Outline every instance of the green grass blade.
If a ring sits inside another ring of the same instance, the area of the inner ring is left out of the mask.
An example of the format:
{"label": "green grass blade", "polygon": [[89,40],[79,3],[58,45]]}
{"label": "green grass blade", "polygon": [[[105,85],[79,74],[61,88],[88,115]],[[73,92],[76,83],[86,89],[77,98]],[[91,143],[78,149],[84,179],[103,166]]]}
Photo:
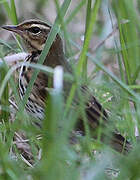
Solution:
{"label": "green grass blade", "polygon": [[86,2],[86,0],[81,0],[74,10],[71,12],[70,16],[66,19],[65,23],[66,25],[69,24],[79,11],[84,5]]}
{"label": "green grass blade", "polygon": [[[3,95],[0,99],[0,103],[1,102],[3,106],[8,107],[9,105],[9,91],[8,84],[7,84],[4,91]],[[0,119],[4,121],[6,124],[9,120],[9,115],[10,115],[8,111],[4,111],[2,108],[2,111],[0,115]],[[5,76],[6,72],[4,68],[5,67],[0,67],[1,76],[0,77],[0,83],[1,85]]]}
{"label": "green grass blade", "polygon": [[89,45],[91,37],[92,37],[93,27],[95,23],[97,14],[98,12],[98,10],[100,6],[101,1],[100,0],[96,0],[94,6],[94,8],[92,8],[91,13],[90,23],[89,23],[85,38],[84,43],[81,54],[79,60],[77,68],[77,75],[80,75],[83,70],[82,68],[83,68],[84,63],[86,59],[86,54],[88,50]]}
{"label": "green grass blade", "polygon": [[12,17],[12,21],[14,24],[18,24],[18,22],[16,10],[15,1],[13,0],[11,0],[11,11]]}
{"label": "green grass blade", "polygon": [[[136,99],[140,102],[140,98],[139,95],[138,95],[133,91],[125,84],[120,80],[113,74],[111,73],[113,72],[108,71],[108,69],[100,62],[95,58],[91,55],[93,54],[87,52],[86,54],[93,63],[100,69],[104,72],[115,82],[126,92]],[[71,40],[71,43],[80,50],[82,50],[82,48]]]}
{"label": "green grass blade", "polygon": [[9,5],[8,1],[4,1],[3,4],[9,18],[11,19],[12,23],[17,24],[17,22],[18,24],[16,11],[15,4],[14,0],[11,0],[10,5]]}
{"label": "green grass blade", "polygon": [[[100,0],[96,0],[95,5],[94,3],[94,8],[92,9],[91,16],[91,20],[88,26],[87,32],[85,38],[83,47],[81,53],[78,64],[76,70],[77,77],[78,76],[80,76],[83,70],[82,68],[83,68],[84,63],[86,59],[86,54],[88,50],[89,45],[93,30],[93,26],[95,23],[96,18],[97,14],[100,4]],[[73,84],[69,94],[69,96],[67,100],[66,107],[66,112],[65,112],[67,115],[68,109],[69,109],[75,94],[76,86],[76,84]]]}

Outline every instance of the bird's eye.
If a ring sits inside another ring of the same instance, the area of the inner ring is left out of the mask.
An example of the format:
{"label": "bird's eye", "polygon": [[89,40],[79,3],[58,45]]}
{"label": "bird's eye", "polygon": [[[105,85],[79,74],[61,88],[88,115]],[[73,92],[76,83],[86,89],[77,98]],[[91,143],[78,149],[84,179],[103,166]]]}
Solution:
{"label": "bird's eye", "polygon": [[32,27],[27,30],[30,32],[36,34],[40,32],[41,31],[39,27]]}

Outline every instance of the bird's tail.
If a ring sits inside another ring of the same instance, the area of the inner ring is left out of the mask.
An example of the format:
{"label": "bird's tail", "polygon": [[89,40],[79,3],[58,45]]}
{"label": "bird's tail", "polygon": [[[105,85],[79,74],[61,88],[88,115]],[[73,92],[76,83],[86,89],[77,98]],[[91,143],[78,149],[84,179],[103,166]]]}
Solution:
{"label": "bird's tail", "polygon": [[117,151],[121,153],[126,154],[129,152],[130,152],[130,151],[132,147],[131,145],[121,134],[113,133],[113,135],[110,142],[112,148]]}
{"label": "bird's tail", "polygon": [[[108,129],[109,125],[108,115],[106,111],[93,95],[90,94],[90,95],[87,102],[86,100],[86,106],[85,111],[87,116],[89,127],[91,131],[91,135],[93,131],[93,137],[97,138],[96,137],[95,132],[99,127],[101,127],[103,131],[103,135],[101,135],[101,140],[106,144],[110,144],[111,147],[115,150],[121,153],[126,154],[130,151],[131,147],[131,145],[122,135],[115,132],[111,132],[105,133],[106,129]],[[82,117],[77,124],[76,129],[79,131],[84,135],[84,127],[82,119]],[[84,94],[89,94],[89,91],[87,87],[82,87],[82,91]],[[109,133],[112,136],[110,137],[109,138]]]}

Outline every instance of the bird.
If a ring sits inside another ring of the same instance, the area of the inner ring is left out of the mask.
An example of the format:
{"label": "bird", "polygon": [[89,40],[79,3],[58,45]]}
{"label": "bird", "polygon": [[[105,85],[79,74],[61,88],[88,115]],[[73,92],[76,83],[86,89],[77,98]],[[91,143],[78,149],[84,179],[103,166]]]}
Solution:
{"label": "bird", "polygon": [[[38,61],[41,53],[45,45],[45,43],[50,32],[52,27],[45,22],[38,20],[30,19],[23,22],[17,25],[6,25],[1,27],[4,29],[13,32],[19,35],[23,40],[25,44],[26,49],[29,54],[25,60],[27,62],[36,64]],[[54,86],[49,82],[49,76],[43,72],[39,72],[36,80],[32,88],[32,90],[25,107],[26,111],[32,116],[41,121],[44,117],[45,101],[47,94],[46,88]],[[100,125],[101,118],[103,126],[107,126],[109,117],[107,112],[93,95],[89,91],[88,87],[83,85],[81,88],[81,92],[86,95],[90,94],[85,106],[85,111],[89,126],[90,131],[95,131]],[[57,34],[55,39],[51,46],[49,51],[44,61],[43,65],[48,66],[54,68],[59,65],[63,67],[64,71],[73,74],[73,71],[70,65],[66,59],[65,56],[63,44],[63,40],[59,34]],[[21,99],[23,99],[30,80],[32,76],[34,69],[30,67],[27,67],[23,65],[20,69],[19,76],[18,80],[19,88],[18,88]],[[120,134],[116,132],[112,132],[111,137],[109,141],[112,148],[117,151],[125,154],[129,152],[131,144]],[[76,132],[80,132],[83,135],[85,135],[85,129],[83,123],[82,117],[79,117],[75,126],[74,129]],[[64,82],[64,91],[69,91],[69,88],[66,88]],[[104,141],[104,135],[101,139]],[[76,104],[79,101],[77,100]]]}

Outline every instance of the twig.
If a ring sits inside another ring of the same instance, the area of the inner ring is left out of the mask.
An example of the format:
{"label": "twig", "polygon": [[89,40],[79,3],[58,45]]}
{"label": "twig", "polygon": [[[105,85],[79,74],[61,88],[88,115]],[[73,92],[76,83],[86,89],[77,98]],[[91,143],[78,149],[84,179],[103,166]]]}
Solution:
{"label": "twig", "polygon": [[[109,33],[105,39],[95,46],[95,47],[92,51],[92,53],[95,53],[97,49],[101,47],[105,42],[106,41],[116,33],[119,27],[117,24],[116,27],[115,25],[111,33]],[[129,23],[129,20],[124,20],[120,23],[123,24]]]}

